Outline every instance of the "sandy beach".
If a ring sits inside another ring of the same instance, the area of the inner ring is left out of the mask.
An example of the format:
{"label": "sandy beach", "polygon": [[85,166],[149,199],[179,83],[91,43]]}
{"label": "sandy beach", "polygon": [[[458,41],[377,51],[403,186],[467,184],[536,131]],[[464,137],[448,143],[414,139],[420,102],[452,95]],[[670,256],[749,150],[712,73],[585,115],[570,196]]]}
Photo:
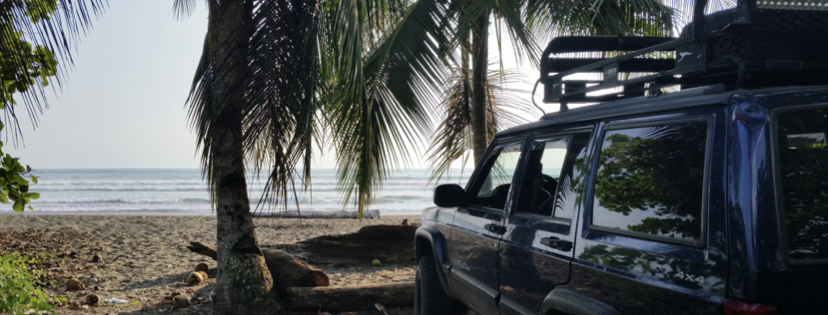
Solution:
{"label": "sandy beach", "polygon": [[[190,252],[186,247],[193,240],[215,245],[216,220],[214,216],[83,215],[40,215],[28,213],[0,215],[0,254],[15,252],[32,255],[44,253],[50,258],[41,266],[56,283],[46,288],[50,295],[65,295],[70,301],[56,310],[61,314],[147,314],[162,313],[211,314],[208,298],[216,279],[211,278],[201,285],[189,286],[185,279],[198,263],[206,263],[211,269],[217,265],[211,258]],[[367,225],[399,225],[404,219],[417,224],[420,216],[409,216],[384,216],[380,219],[358,221],[354,219],[312,219],[258,218],[253,220],[261,247],[267,248],[294,243],[320,236],[352,233]],[[369,258],[364,267],[323,268],[330,278],[331,286],[412,281],[415,275],[414,264],[371,266]],[[190,295],[195,303],[205,303],[185,308],[173,309],[171,301],[165,298],[175,291]],[[95,293],[103,299],[115,298],[127,300],[127,303],[105,303],[92,307],[73,303],[84,301],[86,294]],[[80,291],[66,291],[65,281],[72,278],[80,280],[88,289]],[[409,314],[409,309],[389,309],[388,314]],[[104,262],[92,262],[95,254],[102,257]],[[382,314],[377,312],[363,311],[349,314]]]}

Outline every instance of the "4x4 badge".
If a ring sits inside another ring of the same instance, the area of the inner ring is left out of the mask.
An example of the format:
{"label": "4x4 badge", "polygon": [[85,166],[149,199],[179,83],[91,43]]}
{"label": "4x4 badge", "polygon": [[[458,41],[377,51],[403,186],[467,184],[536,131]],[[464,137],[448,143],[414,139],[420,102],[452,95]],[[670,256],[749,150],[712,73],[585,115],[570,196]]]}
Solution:
{"label": "4x4 badge", "polygon": [[703,276],[694,277],[688,273],[686,273],[682,271],[678,271],[674,276],[674,277],[688,281],[695,282],[699,284],[700,285],[704,283],[704,279]]}
{"label": "4x4 badge", "polygon": [[694,53],[688,52],[680,52],[679,54],[681,58],[676,62],[680,62],[682,61],[684,57],[692,55]]}

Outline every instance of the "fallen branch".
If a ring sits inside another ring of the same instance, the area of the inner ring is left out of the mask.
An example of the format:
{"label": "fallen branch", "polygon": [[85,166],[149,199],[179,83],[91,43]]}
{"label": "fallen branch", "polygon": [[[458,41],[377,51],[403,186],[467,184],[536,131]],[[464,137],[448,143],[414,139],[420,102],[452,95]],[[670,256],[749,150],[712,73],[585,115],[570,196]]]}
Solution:
{"label": "fallen branch", "polygon": [[217,251],[215,247],[211,245],[206,244],[199,242],[190,242],[191,245],[187,246],[190,251],[210,257],[214,260],[217,260]]}

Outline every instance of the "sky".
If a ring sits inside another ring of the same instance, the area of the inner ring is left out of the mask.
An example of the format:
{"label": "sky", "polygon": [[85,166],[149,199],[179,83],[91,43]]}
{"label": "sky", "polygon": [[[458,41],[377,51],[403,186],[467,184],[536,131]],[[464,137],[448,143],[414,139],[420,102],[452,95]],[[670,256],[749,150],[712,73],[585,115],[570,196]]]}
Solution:
{"label": "sky", "polygon": [[[181,20],[175,18],[172,1],[146,1],[110,0],[107,8],[73,52],[74,64],[61,88],[54,93],[47,89],[48,109],[39,115],[36,129],[21,107],[18,112],[23,136],[16,148],[10,138],[3,134],[4,152],[21,158],[20,162],[38,168],[199,168],[200,164],[195,135],[189,126],[185,104],[194,72],[201,54],[204,36],[207,28],[207,13],[202,1],[191,17]],[[332,153],[328,152],[314,161],[314,168],[335,168]],[[534,82],[538,73],[524,65],[527,82]],[[412,168],[426,168],[427,164],[415,156]],[[516,67],[514,58],[506,58],[503,65],[507,68]],[[507,42],[503,49],[510,52]],[[540,95],[535,98],[540,102]]]}

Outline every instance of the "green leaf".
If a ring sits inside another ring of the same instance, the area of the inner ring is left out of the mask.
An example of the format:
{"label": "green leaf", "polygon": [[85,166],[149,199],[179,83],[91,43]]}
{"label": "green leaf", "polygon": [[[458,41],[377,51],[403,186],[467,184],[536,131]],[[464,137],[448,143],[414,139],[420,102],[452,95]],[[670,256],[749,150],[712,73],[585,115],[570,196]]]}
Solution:
{"label": "green leaf", "polygon": [[0,192],[0,202],[7,204],[9,202],[8,198],[5,193]]}
{"label": "green leaf", "polygon": [[35,175],[30,175],[31,179],[32,182],[36,184],[38,183],[38,181],[37,177],[33,176]]}
{"label": "green leaf", "polygon": [[13,208],[14,211],[20,213],[24,211],[24,206],[25,206],[22,200],[19,200],[14,203]]}
{"label": "green leaf", "polygon": [[15,173],[15,174],[12,175],[13,179],[21,186],[28,186],[29,184],[29,182],[19,175]]}
{"label": "green leaf", "polygon": [[39,200],[40,194],[38,193],[34,193],[34,192],[32,193],[28,193],[24,194],[24,198],[25,197],[37,200],[38,198]]}

